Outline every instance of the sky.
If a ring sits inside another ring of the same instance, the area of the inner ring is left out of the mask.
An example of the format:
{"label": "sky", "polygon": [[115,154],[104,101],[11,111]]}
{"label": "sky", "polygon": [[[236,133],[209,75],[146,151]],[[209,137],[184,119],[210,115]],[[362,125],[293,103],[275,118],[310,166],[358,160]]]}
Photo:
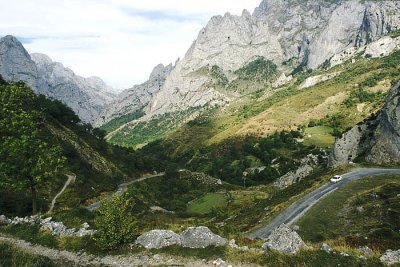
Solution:
{"label": "sky", "polygon": [[203,27],[213,15],[223,15],[226,11],[239,16],[245,8],[251,12],[260,4],[261,0],[111,0],[0,0],[1,11],[0,22],[0,37],[10,34],[16,36],[23,44],[29,53],[44,53],[72,70],[77,74],[85,77],[98,76],[118,90],[126,89],[135,84],[142,83],[147,80],[154,66],[160,63],[166,64],[174,63],[178,58],[182,58]]}

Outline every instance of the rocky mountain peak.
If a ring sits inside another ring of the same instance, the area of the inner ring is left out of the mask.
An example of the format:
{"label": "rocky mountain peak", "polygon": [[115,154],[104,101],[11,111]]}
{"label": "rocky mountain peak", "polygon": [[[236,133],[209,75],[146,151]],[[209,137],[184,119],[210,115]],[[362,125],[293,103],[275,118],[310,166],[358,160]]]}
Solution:
{"label": "rocky mountain peak", "polygon": [[37,91],[38,87],[38,76],[37,69],[35,63],[31,59],[30,55],[25,49],[20,41],[16,37],[8,35],[0,39],[0,74],[5,80],[14,82],[19,81],[24,81],[35,90]]}
{"label": "rocky mountain peak", "polygon": [[159,64],[155,67],[154,67],[150,75],[149,80],[152,81],[162,80],[166,78],[166,76],[168,76],[171,71],[173,67],[172,64],[165,66],[163,64]]}
{"label": "rocky mountain peak", "polygon": [[16,37],[9,35],[0,39],[0,74],[5,80],[14,82],[19,81],[25,82],[36,92],[51,98],[60,100],[73,109],[84,122],[93,123],[105,105],[113,99],[114,95],[110,93],[110,89],[100,78],[84,78],[77,75],[70,69],[57,62],[53,62],[51,58],[46,55],[37,53],[30,55]]}

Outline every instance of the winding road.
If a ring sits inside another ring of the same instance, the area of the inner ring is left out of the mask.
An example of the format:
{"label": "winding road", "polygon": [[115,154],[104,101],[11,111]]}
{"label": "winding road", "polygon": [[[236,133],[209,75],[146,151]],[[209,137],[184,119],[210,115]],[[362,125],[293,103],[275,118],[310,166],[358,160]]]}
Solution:
{"label": "winding road", "polygon": [[339,182],[335,183],[328,183],[313,191],[294,203],[281,213],[267,225],[247,235],[251,239],[258,238],[264,239],[268,237],[273,230],[281,224],[285,224],[289,225],[293,223],[303,215],[303,214],[320,200],[337,189],[343,187],[349,183],[353,181],[361,179],[367,177],[378,175],[391,174],[395,174],[400,175],[400,169],[387,169],[362,168],[358,169],[355,169],[348,173],[342,175],[343,179]]}
{"label": "winding road", "polygon": [[[165,173],[163,172],[160,173],[151,175],[150,174],[141,176],[140,178],[132,180],[132,181],[124,183],[119,185],[117,190],[115,193],[115,195],[122,195],[126,190],[128,186],[134,183],[137,183],[145,180],[151,178],[164,176]],[[85,208],[88,209],[90,211],[92,211],[101,206],[101,201],[99,201],[97,202],[92,204]]]}
{"label": "winding road", "polygon": [[68,179],[59,193],[52,199],[48,213],[51,213],[54,208],[57,198],[62,194],[72,181],[72,183],[74,183],[76,179],[76,175],[74,174],[68,175],[70,174],[66,174],[66,175]]}

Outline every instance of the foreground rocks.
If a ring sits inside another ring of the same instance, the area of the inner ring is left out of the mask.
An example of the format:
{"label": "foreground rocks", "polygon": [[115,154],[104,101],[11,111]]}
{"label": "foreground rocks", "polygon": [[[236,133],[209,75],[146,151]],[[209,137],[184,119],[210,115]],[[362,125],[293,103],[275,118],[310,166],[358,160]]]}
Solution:
{"label": "foreground rocks", "polygon": [[262,247],[265,251],[272,250],[287,254],[295,254],[301,249],[307,247],[304,242],[297,233],[284,224],[282,224],[274,230],[268,238],[266,243]]}
{"label": "foreground rocks", "polygon": [[391,265],[400,263],[400,250],[394,251],[390,250],[387,250],[384,255],[380,258],[381,262],[387,264],[387,265]]}
{"label": "foreground rocks", "polygon": [[174,245],[179,245],[181,244],[181,240],[180,236],[172,231],[166,230],[153,230],[151,231],[146,233],[137,238],[136,242],[135,243],[140,245],[146,248],[147,249],[158,249]]}
{"label": "foreground rocks", "polygon": [[182,247],[193,248],[205,248],[211,246],[223,246],[227,244],[227,240],[213,233],[208,227],[201,226],[199,227],[190,227],[184,231],[179,235],[172,231],[162,230],[153,230],[149,232],[145,233],[138,238],[135,243],[140,245],[148,249],[157,249],[169,246],[176,245],[181,245]]}
{"label": "foreground rocks", "polygon": [[227,244],[227,240],[226,239],[212,233],[210,229],[206,227],[202,226],[198,227],[190,227],[180,234],[181,238],[182,245],[183,247],[194,248],[204,248],[210,246],[223,246]]}
{"label": "foreground rocks", "polygon": [[90,226],[85,222],[80,229],[70,228],[66,227],[62,222],[58,222],[52,221],[52,218],[50,217],[44,219],[40,216],[34,216],[18,217],[18,216],[13,219],[8,219],[5,215],[0,215],[0,224],[11,225],[22,225],[26,224],[33,225],[37,224],[41,226],[39,230],[46,231],[50,231],[53,235],[62,236],[75,236],[80,237],[87,236],[91,236],[95,234],[95,230],[89,230]]}

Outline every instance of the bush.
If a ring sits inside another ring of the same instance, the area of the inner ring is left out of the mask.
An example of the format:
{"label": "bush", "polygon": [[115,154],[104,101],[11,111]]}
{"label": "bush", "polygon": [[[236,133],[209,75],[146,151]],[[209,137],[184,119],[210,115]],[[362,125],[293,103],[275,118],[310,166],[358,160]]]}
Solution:
{"label": "bush", "polygon": [[94,221],[97,231],[95,238],[97,245],[102,249],[114,249],[119,245],[133,240],[137,232],[137,219],[134,213],[134,208],[135,204],[133,200],[130,200],[128,195],[121,196],[116,196],[107,202],[106,202],[98,209],[96,217]]}

